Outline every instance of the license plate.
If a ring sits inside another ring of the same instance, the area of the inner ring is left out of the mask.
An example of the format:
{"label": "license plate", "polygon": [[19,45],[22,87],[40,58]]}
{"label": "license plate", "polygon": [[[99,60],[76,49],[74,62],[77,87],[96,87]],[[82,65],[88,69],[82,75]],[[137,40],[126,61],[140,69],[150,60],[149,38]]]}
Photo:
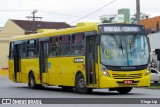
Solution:
{"label": "license plate", "polygon": [[131,80],[126,80],[125,79],[124,84],[132,84],[133,81]]}

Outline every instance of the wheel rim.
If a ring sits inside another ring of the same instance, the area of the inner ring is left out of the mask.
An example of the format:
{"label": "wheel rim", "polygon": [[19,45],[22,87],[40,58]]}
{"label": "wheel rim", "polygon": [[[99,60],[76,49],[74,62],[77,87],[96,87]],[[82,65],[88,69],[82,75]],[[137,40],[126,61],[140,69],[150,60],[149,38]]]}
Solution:
{"label": "wheel rim", "polygon": [[85,87],[85,84],[84,79],[80,79],[78,82],[78,87],[82,89],[86,88]]}
{"label": "wheel rim", "polygon": [[30,84],[32,88],[34,85],[34,80],[32,76],[31,75]]}

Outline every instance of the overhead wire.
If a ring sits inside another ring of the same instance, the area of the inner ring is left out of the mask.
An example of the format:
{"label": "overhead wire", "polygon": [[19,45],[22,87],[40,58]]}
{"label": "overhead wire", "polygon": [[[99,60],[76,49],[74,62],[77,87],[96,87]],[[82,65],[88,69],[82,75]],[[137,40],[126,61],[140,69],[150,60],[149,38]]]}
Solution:
{"label": "overhead wire", "polygon": [[104,8],[117,1],[118,0],[114,0],[105,5],[90,13],[72,22],[69,24],[72,24],[76,22],[89,16],[99,11]]}
{"label": "overhead wire", "polygon": [[37,11],[49,14],[50,14],[54,15],[52,14],[56,15],[54,14],[61,16],[76,17],[78,17],[72,14],[68,14],[60,12],[51,11],[45,10],[39,10]]}
{"label": "overhead wire", "polygon": [[33,11],[31,10],[0,10],[0,12],[11,12],[24,11]]}
{"label": "overhead wire", "polygon": [[[53,11],[43,10],[38,9],[37,8],[38,12],[50,14],[55,15],[63,16],[74,17],[79,17],[71,14],[62,13]],[[21,12],[25,11],[29,11],[28,12],[30,11],[31,12],[35,9],[31,10],[0,10],[0,12],[18,12],[23,11]]]}

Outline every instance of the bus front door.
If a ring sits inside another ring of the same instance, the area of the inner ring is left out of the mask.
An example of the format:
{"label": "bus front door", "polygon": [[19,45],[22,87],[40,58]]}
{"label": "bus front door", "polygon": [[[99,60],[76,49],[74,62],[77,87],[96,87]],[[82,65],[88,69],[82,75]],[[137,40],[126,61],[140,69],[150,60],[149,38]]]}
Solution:
{"label": "bus front door", "polygon": [[86,36],[86,56],[85,54],[86,58],[86,75],[87,83],[88,85],[92,85],[96,84],[96,78],[95,63],[95,51],[96,53],[95,48],[96,44],[95,46],[96,42],[95,44],[96,40],[96,36]]}
{"label": "bus front door", "polygon": [[41,41],[40,44],[39,57],[40,71],[40,77],[41,83],[42,83],[46,84],[48,81],[48,42],[46,41]]}
{"label": "bus front door", "polygon": [[21,82],[21,62],[20,55],[21,45],[19,44],[15,44],[14,47],[14,80],[17,82]]}

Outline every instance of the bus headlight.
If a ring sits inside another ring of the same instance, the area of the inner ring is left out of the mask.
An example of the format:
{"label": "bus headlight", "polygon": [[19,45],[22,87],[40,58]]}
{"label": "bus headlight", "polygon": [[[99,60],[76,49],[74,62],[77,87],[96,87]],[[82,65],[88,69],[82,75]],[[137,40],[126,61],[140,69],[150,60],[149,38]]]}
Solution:
{"label": "bus headlight", "polygon": [[148,65],[145,75],[146,76],[151,73],[151,67],[152,66]]}
{"label": "bus headlight", "polygon": [[108,76],[109,76],[108,71],[105,66],[101,64],[101,70],[103,74],[103,75]]}

